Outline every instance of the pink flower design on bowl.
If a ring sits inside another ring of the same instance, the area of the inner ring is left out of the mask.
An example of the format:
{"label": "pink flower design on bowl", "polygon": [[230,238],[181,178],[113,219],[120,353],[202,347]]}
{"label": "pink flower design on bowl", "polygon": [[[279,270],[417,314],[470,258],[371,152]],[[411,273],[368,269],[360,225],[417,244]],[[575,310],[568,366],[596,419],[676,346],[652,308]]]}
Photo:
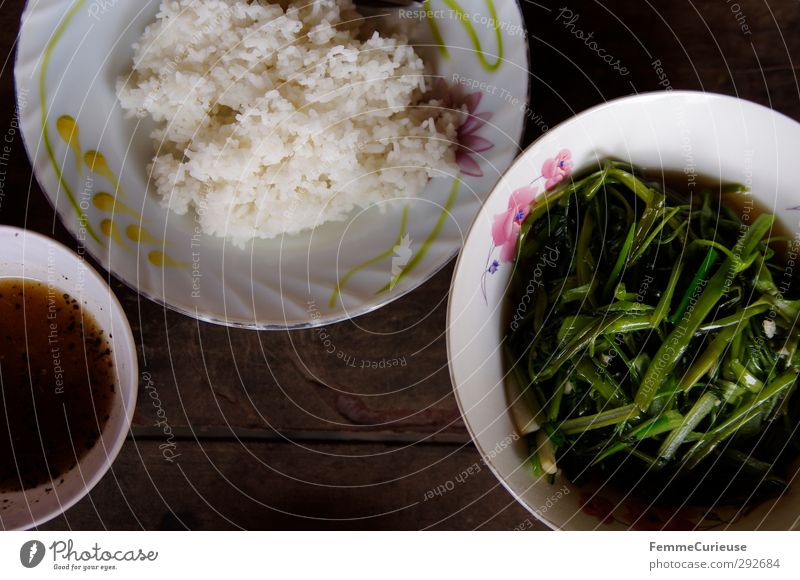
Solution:
{"label": "pink flower design on bowl", "polygon": [[539,189],[535,186],[531,185],[515,190],[509,197],[508,208],[505,212],[495,215],[492,230],[492,236],[494,245],[501,248],[500,262],[509,262],[514,259],[516,252],[517,240],[519,236],[522,224],[527,217],[534,202]]}
{"label": "pink flower design on bowl", "polygon": [[542,168],[541,172],[546,181],[545,188],[549,190],[554,187],[566,177],[571,174],[573,165],[572,164],[571,152],[567,149],[562,149],[555,157],[545,161]]}
{"label": "pink flower design on bowl", "polygon": [[[540,175],[531,181],[529,185],[514,190],[509,198],[507,210],[494,216],[492,226],[492,242],[486,264],[481,279],[481,289],[485,300],[487,295],[486,285],[487,275],[494,275],[499,270],[501,263],[511,262],[516,258],[518,241],[523,223],[527,218],[534,204],[539,188],[535,185],[539,180],[545,179],[545,189],[549,190],[571,175],[573,166],[571,153],[569,149],[562,149],[555,157],[547,159],[543,164]],[[462,126],[469,132],[472,128],[469,121]],[[496,248],[500,248],[499,259],[494,259]],[[481,114],[470,117],[471,119],[480,118]],[[478,98],[472,109],[477,109]]]}
{"label": "pink flower design on bowl", "polygon": [[477,112],[483,96],[481,92],[465,94],[461,84],[448,85],[443,79],[439,79],[436,85],[434,93],[442,102],[443,107],[460,110],[466,107],[465,119],[457,131],[457,141],[456,160],[462,173],[469,176],[480,177],[484,175],[477,158],[477,154],[490,150],[494,145],[491,141],[477,134],[492,117],[492,112]]}

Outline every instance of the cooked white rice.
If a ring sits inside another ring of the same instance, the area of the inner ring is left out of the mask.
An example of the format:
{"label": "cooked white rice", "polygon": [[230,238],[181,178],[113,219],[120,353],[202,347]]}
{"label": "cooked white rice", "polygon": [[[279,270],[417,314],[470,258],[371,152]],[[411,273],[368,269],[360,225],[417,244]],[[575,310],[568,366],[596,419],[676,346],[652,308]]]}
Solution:
{"label": "cooked white rice", "polygon": [[135,45],[133,72],[118,81],[117,92],[123,108],[140,117],[149,116],[159,124],[153,135],[158,150],[151,166],[151,182],[165,206],[182,215],[192,210],[205,233],[231,238],[238,246],[255,237],[267,238],[315,227],[324,221],[344,219],[354,208],[421,193],[430,177],[455,172],[454,144],[460,113],[440,109],[438,101],[420,102],[427,88],[423,62],[403,38],[385,37],[375,33],[360,41],[360,19],[350,0],[302,0],[281,5],[237,0],[163,0],[157,17]]}

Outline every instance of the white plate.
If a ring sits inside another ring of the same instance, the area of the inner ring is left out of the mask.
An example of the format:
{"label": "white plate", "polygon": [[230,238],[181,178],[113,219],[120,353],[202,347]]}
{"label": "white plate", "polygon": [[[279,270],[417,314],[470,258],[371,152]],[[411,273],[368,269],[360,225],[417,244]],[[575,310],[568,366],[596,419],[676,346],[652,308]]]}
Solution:
{"label": "white plate", "polygon": [[[554,528],[573,530],[645,528],[791,529],[800,526],[800,485],[797,480],[780,500],[763,503],[750,510],[688,508],[676,511],[604,489],[598,491],[574,487],[561,473],[553,484],[535,479],[528,467],[529,450],[526,441],[515,434],[504,390],[506,374],[501,347],[508,321],[504,319],[504,303],[514,264],[501,260],[502,248],[494,247],[492,231],[497,217],[508,211],[511,193],[534,182],[541,194],[558,161],[568,159],[562,171],[588,169],[611,157],[651,170],[687,171],[694,175],[747,185],[764,207],[772,210],[795,237],[800,235],[800,198],[797,191],[800,175],[796,155],[800,148],[800,124],[765,107],[731,97],[693,92],[649,93],[616,100],[591,109],[554,128],[528,148],[500,181],[474,222],[457,263],[450,295],[447,336],[451,375],[458,403],[474,442],[499,480],[534,516]],[[798,472],[800,462],[795,461],[790,470]]]}
{"label": "white plate", "polygon": [[[68,229],[102,265],[145,296],[191,316],[216,323],[260,329],[315,326],[370,312],[417,287],[447,263],[461,247],[464,234],[494,184],[515,158],[528,114],[528,51],[522,14],[516,2],[485,0],[432,0],[429,11],[406,12],[404,20],[411,34],[439,76],[447,80],[466,79],[482,97],[475,113],[491,112],[492,118],[475,133],[494,144],[490,150],[472,154],[483,176],[460,175],[433,179],[418,199],[407,203],[407,223],[402,203],[382,213],[376,206],[354,214],[345,222],[330,223],[305,234],[256,242],[242,250],[219,238],[195,234],[194,217],[168,213],[147,190],[147,166],[153,154],[149,124],[125,118],[113,91],[117,77],[131,68],[133,44],[154,17],[161,0],[108,2],[40,0],[30,2],[23,16],[15,74],[23,135],[38,180]],[[431,14],[446,48],[434,47],[431,22],[423,14]],[[61,134],[70,135],[72,121],[79,127],[79,142],[68,144]],[[115,200],[109,193],[125,192]],[[86,161],[96,151],[103,155]]]}

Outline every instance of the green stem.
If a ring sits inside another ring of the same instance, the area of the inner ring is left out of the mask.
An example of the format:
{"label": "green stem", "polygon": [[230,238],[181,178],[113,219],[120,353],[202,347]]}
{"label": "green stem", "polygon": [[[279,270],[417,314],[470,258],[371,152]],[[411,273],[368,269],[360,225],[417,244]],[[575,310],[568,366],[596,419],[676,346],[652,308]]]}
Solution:
{"label": "green stem", "polygon": [[664,441],[659,449],[658,458],[665,460],[670,460],[674,455],[689,433],[693,431],[698,424],[712,411],[712,409],[720,404],[720,400],[711,392],[706,392],[699,398],[691,409],[684,418],[680,426],[671,432]]}
{"label": "green stem", "polygon": [[560,427],[560,431],[567,435],[575,434],[590,430],[602,428],[622,423],[637,416],[638,410],[635,405],[630,404],[591,415],[587,415],[567,420],[562,423]]}
{"label": "green stem", "polygon": [[684,293],[674,314],[669,320],[674,326],[680,321],[687,309],[691,299],[695,294],[700,283],[706,279],[710,270],[717,261],[719,257],[719,255],[715,248],[709,248],[703,262]]}
{"label": "green stem", "polygon": [[684,391],[689,389],[698,382],[701,378],[718,364],[721,356],[729,344],[731,339],[737,330],[737,327],[730,326],[721,331],[717,336],[683,375],[679,384],[680,389]]}
{"label": "green stem", "polygon": [[[688,316],[683,316],[681,322],[664,341],[653,359],[637,392],[635,402],[641,411],[646,412],[659,388],[686,351],[694,335],[730,285],[733,277],[737,273],[741,263],[728,258],[709,281]],[[740,239],[736,246],[742,256],[750,256],[759,242],[771,227],[775,217],[762,213]]]}
{"label": "green stem", "polygon": [[603,294],[608,297],[612,292],[621,271],[626,261],[631,248],[635,231],[635,223],[632,223],[627,236],[624,242],[611,273],[604,287]]}
{"label": "green stem", "polygon": [[684,461],[687,467],[691,469],[699,463],[721,443],[736,433],[740,428],[761,411],[760,407],[765,403],[777,395],[793,386],[797,378],[797,372],[793,369],[779,376],[765,387],[759,394],[741,404],[721,423],[695,444],[684,456]]}
{"label": "green stem", "polygon": [[586,357],[582,357],[580,361],[575,365],[575,370],[578,377],[590,384],[592,389],[598,394],[604,403],[618,404],[621,402],[626,402],[627,398],[621,389],[607,373],[600,373],[593,362]]}

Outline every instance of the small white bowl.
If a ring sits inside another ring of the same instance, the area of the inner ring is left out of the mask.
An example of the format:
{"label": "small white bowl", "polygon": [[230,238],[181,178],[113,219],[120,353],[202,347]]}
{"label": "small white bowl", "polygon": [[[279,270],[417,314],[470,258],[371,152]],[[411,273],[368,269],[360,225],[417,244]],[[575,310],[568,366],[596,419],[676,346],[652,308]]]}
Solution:
{"label": "small white bowl", "polygon": [[475,220],[457,263],[450,295],[447,338],[451,375],[458,403],[475,444],[499,480],[533,515],[552,528],[575,530],[644,528],[792,529],[800,526],[800,485],[796,482],[781,499],[746,510],[684,510],[678,513],[604,492],[576,488],[559,472],[555,484],[535,480],[526,463],[528,451],[525,439],[516,438],[504,391],[505,369],[502,358],[504,303],[513,264],[501,264],[494,274],[487,271],[501,254],[492,241],[493,216],[507,211],[510,193],[538,179],[539,190],[544,189],[543,164],[565,149],[570,151],[575,173],[591,167],[606,158],[615,158],[654,171],[689,171],[701,176],[749,185],[754,197],[773,211],[793,235],[800,233],[800,200],[797,189],[800,178],[800,124],[765,107],[736,98],[699,92],[669,92],[637,95],[609,102],[582,113],[550,130],[523,153],[495,188]]}
{"label": "small white bowl", "polygon": [[124,311],[109,287],[93,268],[80,256],[54,240],[32,232],[3,225],[0,229],[0,278],[24,278],[50,284],[78,299],[82,307],[93,316],[110,341],[116,377],[116,388],[109,419],[104,428],[99,442],[79,461],[78,465],[63,476],[63,483],[48,484],[18,492],[0,493],[0,529],[15,530],[35,527],[61,514],[85,496],[99,481],[108,470],[119,452],[129,430],[137,398],[138,376],[137,354],[134,339]]}

